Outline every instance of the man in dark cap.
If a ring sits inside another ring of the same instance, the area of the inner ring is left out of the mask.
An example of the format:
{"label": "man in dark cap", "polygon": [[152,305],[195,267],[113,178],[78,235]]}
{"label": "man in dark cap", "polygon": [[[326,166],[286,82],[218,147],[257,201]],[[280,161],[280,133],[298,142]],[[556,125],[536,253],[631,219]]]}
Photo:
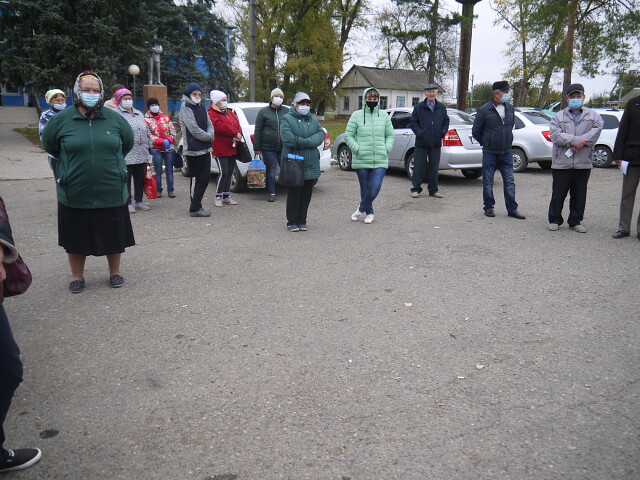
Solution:
{"label": "man in dark cap", "polygon": [[493,190],[494,177],[496,169],[500,171],[503,181],[504,197],[508,216],[524,220],[525,216],[518,212],[518,205],[515,199],[515,186],[513,170],[512,148],[515,111],[513,105],[509,104],[510,94],[510,88],[507,81],[497,81],[492,84],[493,99],[478,109],[472,129],[472,136],[483,146],[483,163],[482,167],[484,212],[487,217],[495,217],[494,209],[495,201]]}
{"label": "man in dark cap", "polygon": [[585,97],[584,88],[581,84],[572,84],[568,87],[566,95],[568,106],[553,116],[550,122],[550,136],[554,146],[552,150],[552,194],[549,206],[548,217],[549,221],[548,230],[557,231],[563,222],[562,211],[567,194],[570,193],[569,214],[567,221],[570,228],[579,233],[586,233],[586,228],[581,224],[586,204],[587,186],[592,166],[592,155],[594,146],[603,128],[603,120],[597,112],[583,106]]}
{"label": "man in dark cap", "polygon": [[429,195],[436,198],[442,198],[442,194],[438,193],[438,176],[442,139],[448,131],[450,121],[444,104],[436,100],[438,85],[431,83],[425,87],[425,100],[414,107],[409,125],[415,135],[415,141],[414,164],[412,180],[411,196],[417,199],[422,191],[421,185],[428,167],[427,178]]}

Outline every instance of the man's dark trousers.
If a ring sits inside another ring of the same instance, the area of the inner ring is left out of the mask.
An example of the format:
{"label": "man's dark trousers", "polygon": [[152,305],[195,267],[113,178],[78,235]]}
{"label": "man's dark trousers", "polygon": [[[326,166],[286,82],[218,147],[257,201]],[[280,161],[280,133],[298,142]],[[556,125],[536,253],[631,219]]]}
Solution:
{"label": "man's dark trousers", "polygon": [[0,461],[5,461],[8,457],[8,452],[2,448],[5,438],[3,424],[10,406],[15,391],[18,387],[22,380],[23,368],[20,358],[19,350],[12,334],[8,319],[2,305],[0,303]]}
{"label": "man's dark trousers", "polygon": [[414,153],[414,165],[411,192],[422,193],[422,185],[426,173],[428,185],[428,191],[430,195],[438,192],[438,176],[441,151],[441,147],[420,147],[416,146]]}
{"label": "man's dark trousers", "polygon": [[583,218],[586,204],[587,186],[589,180],[591,169],[552,169],[552,175],[553,179],[552,188],[552,195],[549,207],[548,217],[550,225],[552,223],[559,225],[563,223],[562,211],[565,199],[568,193],[570,194],[568,225],[573,227],[581,223]]}

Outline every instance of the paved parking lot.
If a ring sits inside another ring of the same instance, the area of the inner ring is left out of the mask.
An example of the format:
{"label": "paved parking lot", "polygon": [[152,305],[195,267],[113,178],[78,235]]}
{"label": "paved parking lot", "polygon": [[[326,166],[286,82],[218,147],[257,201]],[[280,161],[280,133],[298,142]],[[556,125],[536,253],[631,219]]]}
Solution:
{"label": "paved parking lot", "polygon": [[467,180],[458,173],[441,174],[442,199],[410,199],[408,179],[396,171],[385,178],[372,226],[349,220],[357,205],[358,186],[355,174],[335,168],[318,182],[311,204],[308,233],[287,233],[283,193],[271,204],[262,191],[236,195],[239,205],[213,209],[214,182],[207,191],[205,206],[212,209],[211,219],[188,218],[188,179],[176,176],[176,199],[149,200],[152,210],[132,215],[137,244],[123,255],[124,289],[109,289],[105,258],[87,260],[87,290],[79,295],[69,294],[67,257],[57,244],[56,203],[52,179],[1,181],[0,190],[11,215],[15,238],[35,277],[28,294],[4,302],[25,360],[25,382],[17,393],[6,426],[9,446],[39,446],[45,452],[41,463],[6,479],[353,479],[637,479],[640,473],[638,400],[640,243],[636,238],[610,239],[616,229],[621,181],[617,168],[592,171],[585,220],[588,234],[545,230],[552,174],[535,167],[516,175],[517,198],[526,221],[508,218],[500,200],[493,220],[482,215],[481,180]]}

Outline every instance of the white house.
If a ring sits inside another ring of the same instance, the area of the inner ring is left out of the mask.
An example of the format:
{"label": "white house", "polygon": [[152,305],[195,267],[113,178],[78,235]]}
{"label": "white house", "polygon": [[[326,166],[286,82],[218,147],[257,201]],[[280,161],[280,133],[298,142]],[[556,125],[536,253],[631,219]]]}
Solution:
{"label": "white house", "polygon": [[[349,115],[354,111],[363,107],[362,94],[365,88],[374,87],[380,92],[380,109],[400,107],[412,107],[424,99],[424,87],[429,83],[427,73],[423,71],[378,68],[353,65],[337,84],[335,88],[336,94],[336,115]],[[437,99],[442,101],[444,90],[439,86]]]}

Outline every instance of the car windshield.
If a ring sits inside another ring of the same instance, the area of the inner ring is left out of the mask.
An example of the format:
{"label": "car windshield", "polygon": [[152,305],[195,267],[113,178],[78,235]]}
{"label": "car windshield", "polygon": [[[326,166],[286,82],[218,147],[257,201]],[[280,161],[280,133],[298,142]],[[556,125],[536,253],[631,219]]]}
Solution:
{"label": "car windshield", "polygon": [[457,112],[447,111],[450,118],[450,125],[470,125],[474,124],[473,117],[463,112]]}
{"label": "car windshield", "polygon": [[533,111],[526,111],[520,113],[530,121],[535,124],[541,125],[545,125],[549,124],[550,117],[541,112]]}
{"label": "car windshield", "polygon": [[[236,108],[236,110],[241,110],[243,113],[249,125],[255,125],[256,120],[258,112],[265,107],[261,106],[254,107],[248,107]],[[289,106],[284,106],[288,111]]]}

